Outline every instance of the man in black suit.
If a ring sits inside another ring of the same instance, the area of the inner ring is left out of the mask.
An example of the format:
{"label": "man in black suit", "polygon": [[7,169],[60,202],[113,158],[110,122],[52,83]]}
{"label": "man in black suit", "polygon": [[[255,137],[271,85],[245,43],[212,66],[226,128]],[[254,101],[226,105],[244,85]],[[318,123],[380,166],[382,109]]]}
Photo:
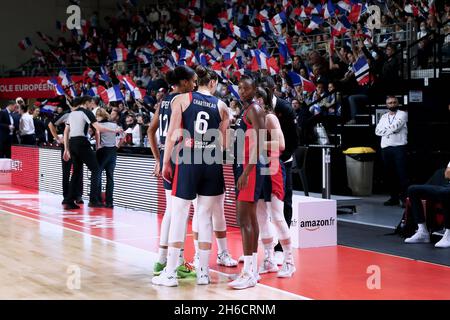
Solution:
{"label": "man in black suit", "polygon": [[[292,195],[293,191],[292,180],[292,169],[293,155],[298,145],[298,135],[296,119],[296,114],[293,108],[289,102],[273,95],[272,102],[276,116],[279,120],[285,140],[285,149],[280,157],[280,159],[284,162],[286,178],[285,187],[284,210],[284,214],[286,222],[290,226],[292,218]],[[275,81],[269,76],[262,80],[261,86],[269,89],[273,94],[275,87]],[[276,254],[283,251],[279,242],[275,248],[275,257],[277,261],[277,264],[282,264],[283,261],[282,254]]]}
{"label": "man in black suit", "polygon": [[11,146],[13,138],[13,135],[16,129],[14,125],[13,113],[16,107],[15,101],[9,101],[6,108],[0,112],[0,158],[11,158]]}

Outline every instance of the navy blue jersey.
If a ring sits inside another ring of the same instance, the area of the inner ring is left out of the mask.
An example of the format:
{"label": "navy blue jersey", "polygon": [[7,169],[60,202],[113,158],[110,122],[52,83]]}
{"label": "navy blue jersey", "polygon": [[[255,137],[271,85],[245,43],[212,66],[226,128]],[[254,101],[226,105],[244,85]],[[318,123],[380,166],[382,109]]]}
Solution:
{"label": "navy blue jersey", "polygon": [[179,94],[177,93],[173,93],[165,96],[162,101],[160,106],[159,113],[159,126],[158,133],[161,146],[164,146],[166,141],[166,137],[170,122],[171,110],[171,103],[174,98]]}
{"label": "navy blue jersey", "polygon": [[210,145],[217,144],[213,136],[211,139],[204,137],[208,130],[214,129],[218,130],[221,122],[221,118],[218,105],[219,99],[213,96],[207,95],[197,92],[193,92],[189,94],[191,103],[183,113],[182,118],[183,129],[189,133],[189,139],[184,140],[184,147],[189,147],[195,150],[202,150]]}

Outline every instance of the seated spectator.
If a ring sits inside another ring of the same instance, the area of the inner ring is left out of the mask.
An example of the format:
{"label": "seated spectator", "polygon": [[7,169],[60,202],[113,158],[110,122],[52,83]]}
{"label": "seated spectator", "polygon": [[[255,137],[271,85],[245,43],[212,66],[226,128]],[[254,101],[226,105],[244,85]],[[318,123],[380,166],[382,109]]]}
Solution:
{"label": "seated spectator", "polygon": [[312,97],[312,102],[316,102],[310,107],[309,111],[314,115],[318,115],[322,113],[322,108],[324,108],[327,101],[327,99],[326,98],[322,99],[326,94],[325,88],[325,84],[321,83],[318,83],[316,87],[316,91],[314,93]]}
{"label": "seated spectator", "polygon": [[445,218],[445,232],[441,240],[435,244],[435,247],[440,248],[450,248],[450,162],[439,185],[431,185],[427,184],[421,185],[413,185],[409,187],[407,192],[411,205],[411,213],[414,220],[418,225],[418,228],[416,232],[412,237],[405,239],[405,243],[430,243],[430,235],[427,229],[422,200],[428,200],[440,202],[443,206]]}
{"label": "seated spectator", "polygon": [[420,39],[426,36],[428,33],[426,22],[421,22],[420,25],[420,30],[421,31],[417,32],[417,39]]}
{"label": "seated spectator", "polygon": [[328,97],[325,99],[326,101],[324,105],[324,109],[323,111],[324,115],[340,116],[341,114],[341,101],[342,97],[340,92],[338,92],[336,86],[334,82],[330,82],[328,86],[328,92],[330,93]]}

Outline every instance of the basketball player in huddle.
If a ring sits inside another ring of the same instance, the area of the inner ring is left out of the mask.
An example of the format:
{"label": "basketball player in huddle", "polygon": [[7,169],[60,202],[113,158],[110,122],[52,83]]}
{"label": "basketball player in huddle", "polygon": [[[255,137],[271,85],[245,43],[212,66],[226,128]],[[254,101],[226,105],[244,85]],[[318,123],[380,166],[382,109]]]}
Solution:
{"label": "basketball player in huddle", "polygon": [[[264,146],[267,157],[268,172],[264,177],[263,191],[260,196],[257,206],[257,215],[259,227],[261,234],[261,239],[264,246],[265,257],[263,263],[259,269],[259,273],[263,274],[271,272],[278,272],[277,276],[281,278],[289,278],[296,271],[293,261],[289,228],[283,214],[285,189],[285,171],[284,164],[280,157],[285,148],[285,139],[278,119],[274,112],[272,102],[272,96],[270,91],[258,86],[256,93],[256,99],[260,105],[264,107],[266,113],[265,122],[267,133],[267,139]],[[283,249],[284,259],[281,270],[279,270],[277,265],[274,261],[273,237],[271,223],[275,226],[278,238]]]}
{"label": "basketball player in huddle", "polygon": [[[255,286],[259,278],[257,266],[257,254],[259,231],[256,212],[257,202],[262,191],[263,179],[261,174],[262,164],[260,161],[259,156],[262,151],[260,147],[264,141],[260,141],[259,131],[265,128],[265,112],[255,99],[256,87],[254,80],[248,77],[242,77],[238,86],[239,95],[243,103],[243,108],[236,122],[235,140],[234,149],[235,162],[233,167],[236,184],[237,202],[237,216],[242,236],[244,259],[244,266],[241,273],[238,278],[228,284],[231,288],[238,289],[243,289]],[[243,135],[244,139],[238,138]]]}
{"label": "basketball player in huddle", "polygon": [[[180,94],[172,101],[171,112],[171,119],[166,139],[162,173],[164,179],[172,182],[172,209],[169,233],[169,243],[167,264],[161,274],[152,279],[152,284],[168,286],[178,286],[178,281],[176,275],[177,261],[184,242],[186,226],[191,203],[197,196],[198,241],[199,251],[199,266],[197,270],[197,284],[206,285],[210,283],[209,270],[209,260],[212,238],[212,212],[217,209],[217,203],[221,201],[225,188],[222,163],[222,147],[225,143],[226,130],[229,125],[228,107],[224,103],[210,93],[215,92],[217,84],[212,71],[200,66],[196,70],[199,88],[196,92]],[[175,169],[171,164],[172,153],[178,140],[175,155]]]}
{"label": "basketball player in huddle", "polygon": [[[150,146],[155,159],[155,164],[154,175],[159,177],[161,172],[162,162],[164,155],[164,147],[171,117],[171,108],[172,102],[177,95],[193,91],[196,85],[197,76],[194,70],[186,66],[178,66],[173,70],[169,71],[166,76],[166,80],[173,89],[171,92],[164,97],[156,111],[148,130],[148,134]],[[165,213],[162,220],[160,234],[160,243],[158,259],[154,266],[153,275],[159,275],[166,265],[167,261],[169,229],[170,228],[172,209],[172,184],[164,179],[163,181],[166,197],[166,206]],[[184,254],[184,247],[182,247],[179,256],[177,264],[177,277],[182,278],[191,276],[195,276],[195,273],[189,265],[185,263]],[[158,136],[160,144],[160,149],[158,145],[156,133]]]}

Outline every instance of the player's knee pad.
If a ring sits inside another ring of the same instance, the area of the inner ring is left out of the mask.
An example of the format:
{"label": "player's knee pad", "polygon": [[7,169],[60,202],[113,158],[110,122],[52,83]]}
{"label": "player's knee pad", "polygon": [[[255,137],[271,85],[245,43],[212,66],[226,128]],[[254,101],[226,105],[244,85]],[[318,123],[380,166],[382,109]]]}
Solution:
{"label": "player's knee pad", "polygon": [[182,199],[176,197],[172,197],[172,210],[170,223],[169,242],[170,243],[180,242],[184,242],[186,230],[186,225],[188,217],[190,205],[191,201]]}
{"label": "player's knee pad", "polygon": [[166,198],[166,207],[164,215],[162,221],[160,231],[160,245],[163,246],[167,246],[168,244],[168,240],[170,227],[171,215],[171,201],[172,199],[171,190],[165,190]]}
{"label": "player's knee pad", "polygon": [[213,210],[212,215],[213,230],[219,232],[227,231],[226,230],[227,226],[225,217],[224,208],[224,201],[225,195],[223,194],[224,195],[217,196],[217,201],[215,202],[215,206]]}
{"label": "player's knee pad", "polygon": [[270,214],[268,204],[263,200],[258,200],[257,207],[257,219],[259,228],[260,236],[261,239],[268,239],[272,237],[272,235],[270,225]]}
{"label": "player's knee pad", "polygon": [[198,196],[197,207],[198,231],[198,242],[204,242],[211,243],[212,241],[213,224],[212,223],[212,213],[217,207],[217,201],[219,201],[218,197],[214,196]]}
{"label": "player's knee pad", "polygon": [[276,228],[278,234],[279,240],[284,240],[289,238],[290,236],[289,230],[286,220],[285,222],[284,211],[284,203],[276,197],[272,195],[270,206],[271,204],[271,218],[272,222]]}

